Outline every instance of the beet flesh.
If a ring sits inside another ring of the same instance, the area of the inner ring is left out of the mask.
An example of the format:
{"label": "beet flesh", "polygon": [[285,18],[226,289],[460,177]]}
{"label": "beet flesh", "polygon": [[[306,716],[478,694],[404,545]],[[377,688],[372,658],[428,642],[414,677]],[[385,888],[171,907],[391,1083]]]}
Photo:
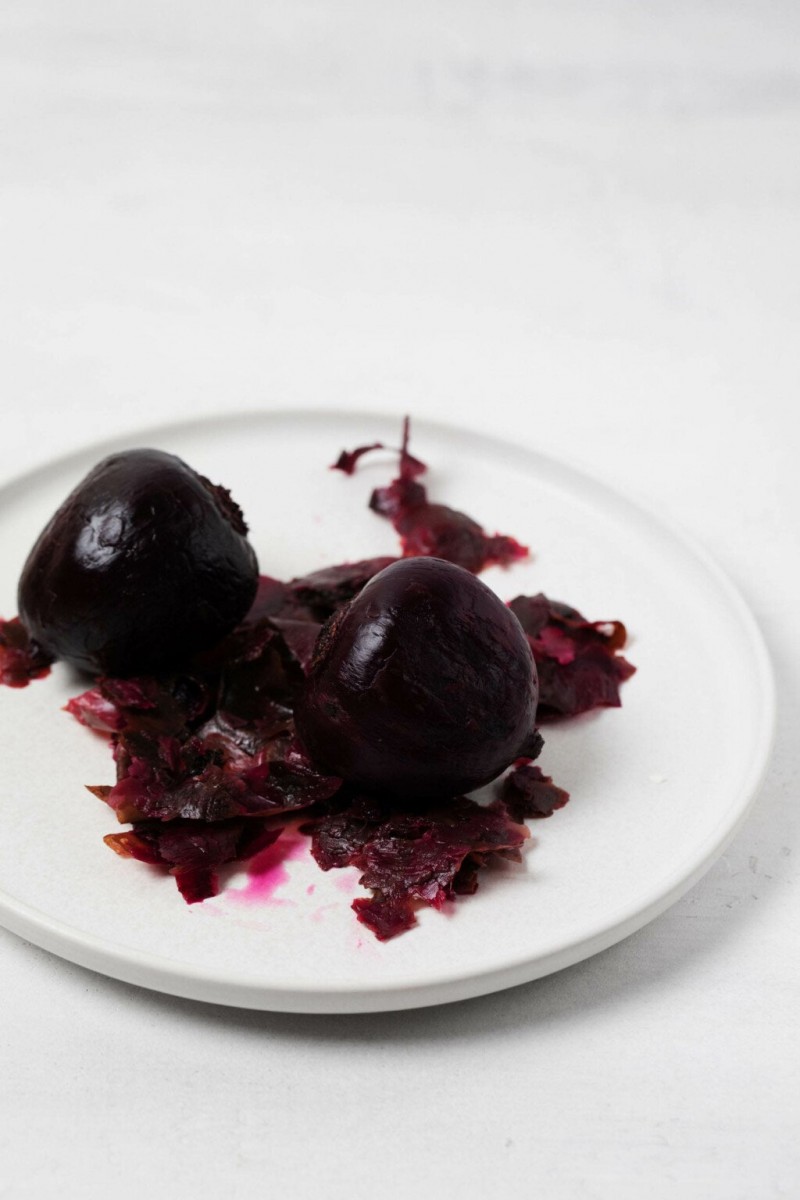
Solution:
{"label": "beet flesh", "polygon": [[382,570],[324,626],[295,713],[298,731],[316,764],[339,777],[375,792],[406,798],[448,797],[472,790],[492,780],[521,753],[533,730],[538,696],[537,674],[530,647],[518,620],[490,589],[466,570],[436,558],[404,559]]}
{"label": "beet flesh", "polygon": [[23,569],[18,594],[20,616],[31,637],[48,652],[85,670],[122,676],[161,670],[214,643],[232,629],[248,610],[257,588],[258,566],[241,512],[225,489],[215,486],[173,455],[149,448],[112,455],[98,464],[62,504],[36,542]]}

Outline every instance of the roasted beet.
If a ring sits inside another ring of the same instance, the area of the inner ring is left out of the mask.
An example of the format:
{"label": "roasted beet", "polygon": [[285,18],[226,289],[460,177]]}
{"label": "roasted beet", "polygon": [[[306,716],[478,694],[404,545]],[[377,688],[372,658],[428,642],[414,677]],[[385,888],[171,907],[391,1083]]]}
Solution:
{"label": "roasted beet", "polygon": [[467,571],[437,558],[400,560],[377,574],[351,603],[339,611],[323,629],[296,711],[297,727],[313,758],[323,769],[366,788],[401,797],[450,797],[488,783],[515,759],[531,739],[538,695],[536,670],[528,642],[517,619],[487,587]]}
{"label": "roasted beet", "polygon": [[24,567],[19,587],[19,612],[26,629],[43,649],[88,671],[122,675],[160,670],[218,641],[245,615],[257,590],[257,565],[242,514],[225,489],[215,486],[176,457],[156,450],[142,449],[114,455],[100,462],[63,503],[38,539]]}

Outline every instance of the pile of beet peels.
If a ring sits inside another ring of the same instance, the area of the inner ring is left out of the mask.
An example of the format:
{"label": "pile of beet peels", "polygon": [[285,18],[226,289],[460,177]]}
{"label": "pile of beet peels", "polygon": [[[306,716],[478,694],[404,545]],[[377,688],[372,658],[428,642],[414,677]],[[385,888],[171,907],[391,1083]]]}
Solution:
{"label": "pile of beet peels", "polygon": [[[322,623],[355,596],[372,576],[396,559],[385,557],[333,566],[286,583],[264,576],[246,619],[222,642],[169,675],[101,679],[65,707],[79,722],[109,739],[116,768],[116,783],[88,788],[132,829],[104,838],[116,853],[168,869],[187,903],[199,902],[218,893],[221,865],[246,859],[277,840],[289,820],[310,836],[311,853],[323,870],[355,865],[369,894],[352,902],[357,918],[383,941],[413,926],[420,905],[437,907],[477,889],[479,868],[496,859],[517,860],[528,833],[524,820],[549,816],[570,798],[532,762],[543,745],[540,737],[494,788],[495,796],[486,806],[460,795],[424,806],[369,795],[317,770],[294,734],[293,710]],[[529,638],[540,678],[540,723],[620,703],[619,686],[635,670],[620,654],[627,635],[620,622],[589,622],[575,609],[541,595],[516,597],[509,605]],[[507,565],[528,555],[527,549],[511,537],[488,534],[467,515],[429,500],[420,479],[427,467],[408,452],[409,421],[405,421],[398,478],[372,493],[370,509],[390,520],[400,537],[403,556],[437,556],[477,573],[492,564]],[[0,623],[0,682],[17,688],[47,673],[50,663],[17,620]],[[333,466],[351,475],[363,454],[385,447],[375,444],[343,452]]]}

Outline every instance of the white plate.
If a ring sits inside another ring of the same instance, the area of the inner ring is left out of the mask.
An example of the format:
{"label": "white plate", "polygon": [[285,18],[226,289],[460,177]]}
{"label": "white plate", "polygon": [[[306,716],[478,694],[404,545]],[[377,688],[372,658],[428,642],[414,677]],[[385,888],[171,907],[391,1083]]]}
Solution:
{"label": "white plate", "polygon": [[[733,587],[703,552],[626,500],[568,467],[506,443],[419,421],[414,424],[413,450],[429,463],[431,496],[464,509],[491,529],[513,534],[534,547],[533,562],[483,576],[504,598],[541,590],[573,604],[593,619],[622,618],[631,632],[629,656],[640,670],[623,688],[623,709],[603,711],[546,731],[542,767],[573,794],[569,805],[546,821],[534,822],[523,866],[484,872],[479,892],[443,913],[425,909],[415,930],[386,944],[378,944],[349,911],[359,889],[355,870],[320,872],[302,841],[255,896],[244,870],[231,876],[225,893],[200,905],[186,906],[171,879],[111,853],[100,839],[115,828],[110,812],[82,787],[113,780],[108,748],[59,710],[81,684],[62,664],[48,678],[18,692],[0,687],[0,751],[4,768],[0,817],[0,919],[9,929],[67,959],[122,980],[187,997],[246,1007],[303,1012],[357,1012],[407,1008],[467,998],[540,977],[596,953],[642,926],[679,897],[714,861],[742,822],[766,767],[774,721],[773,683],[768,659],[754,620]],[[207,476],[230,487],[245,512],[263,571],[286,578],[338,561],[396,552],[394,530],[365,507],[371,487],[390,478],[395,460],[375,455],[350,479],[326,469],[341,448],[378,439],[397,444],[400,422],[373,415],[293,413],[248,415],[154,430],[59,461],[0,489],[0,613],[13,615],[17,577],[33,539],[64,496],[100,457],[123,446],[152,445],[177,453]]]}

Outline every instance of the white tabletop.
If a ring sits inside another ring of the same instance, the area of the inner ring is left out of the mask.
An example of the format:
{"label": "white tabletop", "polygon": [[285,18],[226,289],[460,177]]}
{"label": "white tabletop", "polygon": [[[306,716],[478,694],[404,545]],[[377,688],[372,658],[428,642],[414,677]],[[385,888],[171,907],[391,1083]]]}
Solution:
{"label": "white tabletop", "polygon": [[761,1200],[800,1195],[797,1014],[800,1001],[798,934],[798,487],[800,106],[799,9],[791,0],[524,3],[468,0],[258,4],[243,0],[90,0],[80,5],[8,3],[0,15],[0,262],[0,478],[88,441],[183,416],[268,407],[348,407],[432,415],[507,436],[582,466],[679,521],[713,551],[752,605],[775,659],[781,712],[774,760],[754,813],[725,856],[683,900],[641,932],[593,959],[534,984],[468,1003],[393,1015],[327,1018],[247,1013],[173,999],[98,977],[0,932],[0,1198],[22,1197],[383,1197]]}

